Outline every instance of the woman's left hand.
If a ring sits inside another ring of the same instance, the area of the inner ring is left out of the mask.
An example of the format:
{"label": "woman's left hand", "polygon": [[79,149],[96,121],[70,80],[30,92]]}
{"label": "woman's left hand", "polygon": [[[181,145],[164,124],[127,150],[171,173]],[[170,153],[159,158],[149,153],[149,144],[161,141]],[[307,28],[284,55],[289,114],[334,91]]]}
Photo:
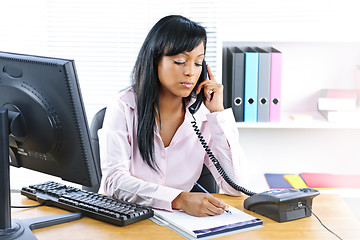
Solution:
{"label": "woman's left hand", "polygon": [[208,79],[206,79],[198,85],[196,92],[198,95],[202,88],[204,88],[204,92],[205,98],[204,102],[205,106],[209,109],[210,112],[216,112],[224,110],[223,101],[223,85],[216,82],[214,75],[212,73],[210,68],[208,64],[207,63]]}

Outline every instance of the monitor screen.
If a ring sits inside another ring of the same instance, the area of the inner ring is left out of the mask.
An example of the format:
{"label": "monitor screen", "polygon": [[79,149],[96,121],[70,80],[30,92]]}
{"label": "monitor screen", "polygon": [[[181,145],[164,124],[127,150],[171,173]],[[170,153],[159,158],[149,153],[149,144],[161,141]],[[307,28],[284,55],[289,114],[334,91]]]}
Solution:
{"label": "monitor screen", "polygon": [[100,181],[99,170],[96,165],[91,146],[88,125],[76,72],[74,61],[70,60],[10,53],[0,52],[0,106],[9,110],[8,116],[12,119],[10,129],[9,146],[10,164],[17,167],[22,167],[59,177],[67,181],[87,186],[98,185]]}

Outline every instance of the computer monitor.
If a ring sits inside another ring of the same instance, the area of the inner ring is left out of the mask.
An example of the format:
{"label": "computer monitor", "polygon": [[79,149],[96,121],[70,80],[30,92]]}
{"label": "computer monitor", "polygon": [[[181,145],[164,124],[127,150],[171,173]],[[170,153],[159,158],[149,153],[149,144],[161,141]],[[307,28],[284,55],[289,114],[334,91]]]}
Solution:
{"label": "computer monitor", "polygon": [[59,177],[67,181],[91,187],[99,184],[100,178],[91,145],[87,120],[76,72],[74,61],[70,60],[11,53],[0,52],[0,127],[1,135],[0,148],[1,152],[0,159],[0,204],[1,211],[0,222],[0,239],[10,232],[14,232],[18,223],[11,223],[10,200],[9,159],[10,155],[10,165],[26,168]]}

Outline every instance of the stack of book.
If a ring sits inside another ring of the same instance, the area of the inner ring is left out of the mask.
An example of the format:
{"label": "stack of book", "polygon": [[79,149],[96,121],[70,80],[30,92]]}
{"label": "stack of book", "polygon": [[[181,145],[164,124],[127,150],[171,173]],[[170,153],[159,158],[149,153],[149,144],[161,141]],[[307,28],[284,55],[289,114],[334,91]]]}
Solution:
{"label": "stack of book", "polygon": [[358,101],[358,91],[353,89],[322,89],[318,98],[318,111],[330,122],[360,122],[360,110],[357,103]]}
{"label": "stack of book", "polygon": [[282,53],[278,50],[270,46],[265,48],[253,47],[226,47],[224,51],[223,82],[225,91],[224,100],[226,107],[232,107],[235,116],[236,122],[275,122],[280,121],[281,115],[281,81]]}

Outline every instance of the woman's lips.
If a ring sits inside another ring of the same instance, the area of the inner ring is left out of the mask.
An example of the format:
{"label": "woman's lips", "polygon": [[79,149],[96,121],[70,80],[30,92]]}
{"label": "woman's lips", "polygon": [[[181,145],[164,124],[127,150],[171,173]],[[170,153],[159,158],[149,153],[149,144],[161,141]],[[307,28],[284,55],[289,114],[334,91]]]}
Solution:
{"label": "woman's lips", "polygon": [[182,82],[181,85],[187,88],[192,88],[194,85],[194,83],[190,82]]}

